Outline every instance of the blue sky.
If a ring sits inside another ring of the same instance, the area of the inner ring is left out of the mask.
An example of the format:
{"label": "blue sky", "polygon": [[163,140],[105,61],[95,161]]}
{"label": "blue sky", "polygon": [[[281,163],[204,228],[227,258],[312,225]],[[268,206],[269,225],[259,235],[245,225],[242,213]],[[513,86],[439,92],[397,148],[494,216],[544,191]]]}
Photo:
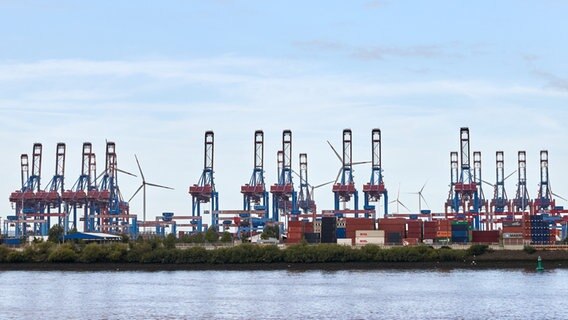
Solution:
{"label": "blue sky", "polygon": [[[383,159],[385,182],[393,199],[400,185],[400,200],[415,211],[418,207],[416,196],[408,194],[428,182],[424,194],[432,210],[441,211],[449,186],[449,152],[458,149],[459,127],[470,126],[473,150],[483,151],[484,180],[494,181],[495,151],[505,150],[506,172],[516,169],[516,151],[527,150],[529,191],[535,197],[538,184],[538,151],[546,148],[550,153],[550,177],[553,191],[568,198],[568,172],[561,166],[568,162],[566,146],[568,109],[567,23],[564,17],[568,4],[562,1],[321,1],[146,1],[0,1],[0,136],[2,180],[0,190],[5,196],[1,217],[12,212],[6,197],[19,186],[19,154],[30,153],[33,142],[44,143],[43,186],[53,175],[55,143],[62,141],[68,145],[66,185],[70,187],[79,176],[81,143],[91,141],[100,160],[103,156],[105,138],[116,142],[120,168],[136,172],[134,154],[138,154],[148,181],[175,187],[175,191],[148,189],[148,211],[150,218],[166,210],[185,215],[191,211],[188,186],[198,181],[202,167],[203,131],[216,131],[216,180],[222,209],[241,208],[240,185],[248,181],[252,170],[252,140],[254,129],[266,131],[266,183],[275,183],[276,156],[282,129],[294,130],[294,167],[299,152],[308,152],[310,180],[314,185],[334,178],[339,164],[325,141],[329,140],[339,148],[343,128],[354,130],[354,161],[370,160],[370,130],[378,126],[383,132]],[[332,208],[332,190],[323,188],[316,191],[316,199],[321,209]],[[140,183],[138,178],[120,177],[121,190],[128,199]],[[370,167],[361,166],[355,169],[355,181],[360,187],[370,176]],[[515,180],[506,181],[509,198],[515,194]],[[141,197],[130,204],[134,213],[141,213]],[[489,187],[485,189],[486,198],[493,194]]]}

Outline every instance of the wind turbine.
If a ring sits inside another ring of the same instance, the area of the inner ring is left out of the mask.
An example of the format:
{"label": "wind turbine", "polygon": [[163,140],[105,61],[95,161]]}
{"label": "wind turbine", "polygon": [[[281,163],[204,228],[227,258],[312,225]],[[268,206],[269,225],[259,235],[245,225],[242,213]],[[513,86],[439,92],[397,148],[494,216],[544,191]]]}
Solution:
{"label": "wind turbine", "polygon": [[[329,145],[337,157],[341,164],[341,166],[338,171],[338,173],[334,182],[334,184],[337,184],[337,180],[338,182],[340,175],[341,177],[341,172],[343,168],[343,159],[330,142],[331,141],[327,140],[328,145]],[[352,162],[351,165],[353,165],[351,166],[364,164],[371,163],[371,161],[361,161],[359,162]]]}
{"label": "wind turbine", "polygon": [[[143,221],[146,222],[146,186],[149,186],[161,188],[172,190],[174,190],[173,188],[148,182],[146,182],[145,178],[143,173],[138,159],[136,155],[135,156],[135,157],[139,171],[141,175],[142,180],[142,184],[140,186],[131,197],[128,201],[129,202],[134,198],[141,189],[143,189]],[[145,225],[144,227],[144,232],[145,230]]]}
{"label": "wind turbine", "polygon": [[397,212],[395,213],[400,213],[399,206],[400,205],[401,205],[407,210],[410,212],[412,211],[407,207],[399,200],[400,192],[400,184],[399,182],[399,186],[397,194],[397,198],[389,203],[396,203],[397,205]]}
{"label": "wind turbine", "polygon": [[429,205],[426,200],[422,194],[423,191],[428,182],[427,180],[424,185],[422,187],[418,192],[412,192],[408,194],[414,194],[418,195],[419,201],[419,213],[423,212],[422,211],[421,203],[422,201],[422,199],[429,208]]}

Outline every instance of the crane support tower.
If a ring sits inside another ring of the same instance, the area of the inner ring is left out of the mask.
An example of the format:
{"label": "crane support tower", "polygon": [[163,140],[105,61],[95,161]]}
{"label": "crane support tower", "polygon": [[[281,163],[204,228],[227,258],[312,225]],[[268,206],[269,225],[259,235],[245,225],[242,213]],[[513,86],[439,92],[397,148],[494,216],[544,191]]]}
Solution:
{"label": "crane support tower", "polygon": [[82,152],[81,173],[78,179],[73,186],[71,190],[67,190],[62,193],[62,200],[65,204],[66,210],[70,215],[72,210],[72,222],[68,222],[65,229],[71,228],[77,230],[78,228],[78,209],[83,208],[83,230],[87,231],[94,230],[94,213],[89,215],[89,211],[92,209],[87,197],[87,192],[93,189],[93,185],[96,190],[96,171],[95,173],[95,177],[90,176],[91,165],[96,166],[95,156],[92,149],[92,144],[89,142],[84,142],[82,148]]}
{"label": "crane support tower", "polygon": [[271,186],[270,191],[273,197],[272,204],[272,219],[274,222],[278,222],[281,215],[287,216],[289,214],[291,215],[290,219],[295,221],[300,212],[297,207],[297,193],[294,189],[292,178],[292,132],[289,130],[284,130],[282,137],[282,147],[281,152],[278,153],[278,168],[280,169],[278,173],[278,183]]}
{"label": "crane support tower", "polygon": [[[488,202],[485,198],[483,191],[482,184],[482,171],[481,152],[475,151],[473,154],[473,161],[474,165],[473,172],[473,181],[477,187],[477,192],[474,193],[473,209],[476,214],[473,218],[473,226],[474,230],[480,230],[481,222],[479,214],[482,212],[488,213]],[[489,221],[486,222],[489,223]]]}
{"label": "crane support tower", "polygon": [[[460,130],[460,157],[461,163],[459,167],[457,153],[452,152],[450,155],[451,177],[450,193],[446,205],[446,214],[449,206],[454,214],[461,214],[469,216],[473,216],[473,227],[478,228],[480,222],[479,213],[480,209],[486,204],[480,191],[480,180],[476,181],[475,171],[481,178],[481,153],[474,153],[474,166],[472,175],[469,128],[463,126]],[[458,168],[460,170],[458,179]]]}
{"label": "crane support tower", "polygon": [[494,193],[493,198],[490,203],[491,212],[500,214],[506,212],[510,212],[512,209],[506,193],[505,186],[504,156],[504,151],[496,151],[496,182],[494,186]]}
{"label": "crane support tower", "polygon": [[300,180],[300,188],[298,196],[298,203],[297,207],[303,210],[303,214],[316,214],[317,208],[312,194],[310,190],[310,186],[308,180],[308,162],[306,153],[300,153],[299,157],[300,169],[300,174],[299,172]]}
{"label": "crane support tower", "polygon": [[[333,185],[332,190],[334,194],[334,200],[335,210],[337,211],[341,210],[340,205],[342,203],[347,204],[353,197],[354,203],[354,210],[358,211],[358,194],[353,180],[352,167],[352,131],[349,129],[343,129],[343,152],[342,159],[341,178],[340,182]],[[358,217],[356,213],[354,217]]]}
{"label": "crane support tower", "polygon": [[219,225],[218,216],[218,193],[215,188],[214,179],[214,132],[212,131],[205,132],[204,145],[204,168],[198,183],[190,186],[189,191],[192,197],[192,217],[195,217],[197,224],[197,231],[202,233],[203,229],[201,206],[202,203],[211,203],[211,220],[212,224],[216,229]]}
{"label": "crane support tower", "polygon": [[540,153],[540,181],[539,185],[538,198],[534,199],[533,206],[533,214],[555,207],[555,200],[553,199],[549,181],[548,158],[548,151],[543,149]]}
{"label": "crane support tower", "polygon": [[[21,189],[11,193],[9,199],[15,208],[15,216],[9,216],[7,220],[15,226],[14,235],[18,237],[29,235],[39,235],[43,236],[47,235],[47,222],[45,212],[46,192],[41,190],[42,144],[36,142],[33,146],[32,159],[32,168],[31,175],[29,175],[29,164],[27,154],[22,154],[20,158],[22,186]],[[28,230],[28,224],[32,224],[32,230]]]}
{"label": "crane support tower", "polygon": [[384,196],[384,216],[388,216],[388,193],[383,181],[382,168],[382,150],[381,129],[373,129],[371,134],[372,150],[372,168],[370,182],[363,186],[364,200],[364,210],[375,210],[375,205],[371,205],[372,202],[379,202],[382,196]]}
{"label": "crane support tower", "polygon": [[532,205],[527,188],[526,171],[526,151],[518,151],[518,177],[516,195],[512,202],[513,202],[513,208],[515,212],[524,212],[528,207]]}
{"label": "crane support tower", "polygon": [[[66,219],[67,215],[62,215],[62,195],[64,191],[65,158],[66,152],[66,147],[65,143],[58,143],[56,146],[56,152],[55,173],[52,179],[48,184],[47,205],[48,214],[52,214],[51,213],[51,209],[55,209],[57,214],[59,215],[58,220],[58,224],[64,228],[67,226]],[[47,215],[47,228],[49,229],[51,225],[51,215]]]}
{"label": "crane support tower", "polygon": [[266,190],[264,175],[264,134],[262,130],[257,130],[254,134],[254,149],[255,153],[254,158],[254,168],[249,183],[241,186],[241,192],[243,195],[243,211],[249,211],[254,210],[265,211],[263,219],[269,219],[268,194]]}

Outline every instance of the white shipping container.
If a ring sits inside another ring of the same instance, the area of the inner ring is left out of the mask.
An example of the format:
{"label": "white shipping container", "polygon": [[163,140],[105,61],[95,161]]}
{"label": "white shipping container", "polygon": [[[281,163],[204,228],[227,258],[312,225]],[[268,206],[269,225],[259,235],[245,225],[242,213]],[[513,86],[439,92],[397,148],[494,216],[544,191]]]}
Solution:
{"label": "white shipping container", "polygon": [[424,239],[423,242],[425,244],[432,245],[434,242],[434,240],[432,239]]}
{"label": "white shipping container", "polygon": [[385,237],[385,233],[384,230],[357,230],[356,233],[356,237],[361,237],[359,238],[368,237]]}
{"label": "white shipping container", "polygon": [[503,233],[503,238],[506,239],[514,239],[523,238],[523,234],[521,233]]}
{"label": "white shipping container", "polygon": [[352,246],[352,239],[350,238],[338,238],[337,240],[337,244],[339,245]]}
{"label": "white shipping container", "polygon": [[385,238],[383,237],[356,237],[355,244],[356,245],[365,245],[369,244],[380,245],[384,245],[385,243]]}

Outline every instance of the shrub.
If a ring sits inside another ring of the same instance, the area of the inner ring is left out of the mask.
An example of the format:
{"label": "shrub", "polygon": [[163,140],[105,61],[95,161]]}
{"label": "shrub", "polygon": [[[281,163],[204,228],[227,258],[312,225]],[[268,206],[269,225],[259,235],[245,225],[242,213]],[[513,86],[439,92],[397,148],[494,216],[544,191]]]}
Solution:
{"label": "shrub", "polygon": [[94,243],[90,243],[82,250],[81,254],[80,261],[88,263],[102,262],[105,261],[106,257],[105,251],[104,251],[102,246],[98,244]]}
{"label": "shrub", "polygon": [[188,249],[180,250],[176,263],[194,264],[199,263],[206,263],[208,260],[208,252],[205,248],[201,247],[194,247]]}
{"label": "shrub", "polygon": [[0,245],[0,262],[6,262],[8,255],[14,250],[12,250],[7,247],[3,245]]}
{"label": "shrub", "polygon": [[61,246],[57,248],[48,256],[47,261],[50,262],[54,262],[67,263],[76,262],[78,258],[78,256],[72,248],[68,246]]}
{"label": "shrub", "polygon": [[32,260],[31,256],[21,251],[12,251],[7,255],[6,260],[7,262],[14,263],[18,263],[31,262]]}
{"label": "shrub", "polygon": [[470,256],[478,256],[488,252],[489,248],[489,246],[488,245],[478,244],[473,244],[475,245],[471,245],[467,250],[467,255]]}
{"label": "shrub", "polygon": [[529,254],[532,254],[536,252],[537,251],[536,248],[533,247],[529,245],[525,245],[523,248],[523,251]]}

